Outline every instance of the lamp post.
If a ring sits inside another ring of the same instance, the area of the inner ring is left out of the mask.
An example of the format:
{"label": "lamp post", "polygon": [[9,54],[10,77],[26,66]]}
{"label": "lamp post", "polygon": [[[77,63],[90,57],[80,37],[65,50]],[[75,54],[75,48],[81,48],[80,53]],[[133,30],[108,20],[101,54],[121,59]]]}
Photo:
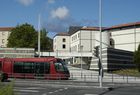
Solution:
{"label": "lamp post", "polygon": [[40,57],[40,17],[41,15],[39,13],[38,18],[38,57]]}
{"label": "lamp post", "polygon": [[102,78],[103,74],[102,76],[103,72],[102,61],[102,0],[99,0],[99,23],[100,37],[100,50],[99,63],[99,73],[100,71],[99,79],[100,77],[99,81],[99,83],[100,81],[99,86],[102,87]]}

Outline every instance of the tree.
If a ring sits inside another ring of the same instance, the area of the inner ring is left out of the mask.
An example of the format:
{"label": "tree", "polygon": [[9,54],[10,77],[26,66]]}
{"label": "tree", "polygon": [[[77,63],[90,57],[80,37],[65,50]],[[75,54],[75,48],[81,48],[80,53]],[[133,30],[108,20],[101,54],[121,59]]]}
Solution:
{"label": "tree", "polygon": [[33,26],[29,24],[26,23],[26,24],[19,25],[13,29],[12,28],[11,33],[8,39],[8,44],[7,45],[8,47],[23,48],[35,48],[36,47],[37,37],[37,33]]}
{"label": "tree", "polygon": [[[38,33],[34,28],[32,25],[26,23],[26,24],[19,25],[13,29],[12,30],[10,35],[8,39],[8,42],[7,46],[9,47],[16,48],[35,48],[36,51],[38,48]],[[40,38],[41,44],[41,51],[48,51],[52,50],[52,44],[53,42],[51,38],[47,37],[47,33],[49,33],[45,30],[47,29],[42,29],[41,32],[41,40]]]}
{"label": "tree", "polygon": [[139,44],[137,51],[134,52],[134,62],[136,65],[140,73],[140,46]]}
{"label": "tree", "polygon": [[53,46],[52,43],[53,43],[52,39],[47,36],[48,32],[47,33],[46,29],[42,29],[40,32],[42,33],[40,33],[41,35],[41,40],[40,38],[41,44],[41,51],[52,51]]}

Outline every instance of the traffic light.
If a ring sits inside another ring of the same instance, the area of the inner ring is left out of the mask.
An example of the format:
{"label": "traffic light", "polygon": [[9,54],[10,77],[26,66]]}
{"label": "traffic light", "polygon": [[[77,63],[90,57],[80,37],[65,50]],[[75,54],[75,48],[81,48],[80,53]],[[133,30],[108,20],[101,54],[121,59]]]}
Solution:
{"label": "traffic light", "polygon": [[97,57],[99,57],[99,46],[95,46],[97,47],[94,47],[94,55]]}

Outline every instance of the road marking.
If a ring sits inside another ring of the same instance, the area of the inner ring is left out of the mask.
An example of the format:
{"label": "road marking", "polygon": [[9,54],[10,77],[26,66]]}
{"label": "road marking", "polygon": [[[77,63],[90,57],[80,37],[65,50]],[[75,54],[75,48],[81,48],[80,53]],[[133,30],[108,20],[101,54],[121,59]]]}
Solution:
{"label": "road marking", "polygon": [[86,95],[99,95],[97,94],[83,94]]}
{"label": "road marking", "polygon": [[54,92],[49,92],[49,94],[52,94]]}
{"label": "road marking", "polygon": [[25,92],[31,92],[36,93],[40,91],[35,90],[20,90],[14,89],[14,91]]}
{"label": "road marking", "polygon": [[58,92],[58,90],[57,90],[53,92]]}
{"label": "road marking", "polygon": [[66,90],[69,88],[64,88]]}
{"label": "road marking", "polygon": [[45,93],[41,94],[44,95],[48,95]]}
{"label": "road marking", "polygon": [[63,91],[65,89],[60,89],[57,91]]}
{"label": "road marking", "polygon": [[40,89],[44,89],[46,88],[34,87],[28,87],[30,88],[25,88],[31,90]]}

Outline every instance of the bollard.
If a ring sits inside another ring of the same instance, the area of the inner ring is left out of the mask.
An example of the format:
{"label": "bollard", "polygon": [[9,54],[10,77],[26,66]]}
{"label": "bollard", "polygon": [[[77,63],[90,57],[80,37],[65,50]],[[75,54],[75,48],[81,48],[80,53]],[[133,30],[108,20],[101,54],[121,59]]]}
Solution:
{"label": "bollard", "polygon": [[128,82],[128,74],[127,76],[127,84]]}
{"label": "bollard", "polygon": [[99,75],[98,77],[98,83],[99,81]]}
{"label": "bollard", "polygon": [[84,81],[86,81],[86,75],[84,75]]}
{"label": "bollard", "polygon": [[71,72],[71,77],[73,81],[73,74]]}

